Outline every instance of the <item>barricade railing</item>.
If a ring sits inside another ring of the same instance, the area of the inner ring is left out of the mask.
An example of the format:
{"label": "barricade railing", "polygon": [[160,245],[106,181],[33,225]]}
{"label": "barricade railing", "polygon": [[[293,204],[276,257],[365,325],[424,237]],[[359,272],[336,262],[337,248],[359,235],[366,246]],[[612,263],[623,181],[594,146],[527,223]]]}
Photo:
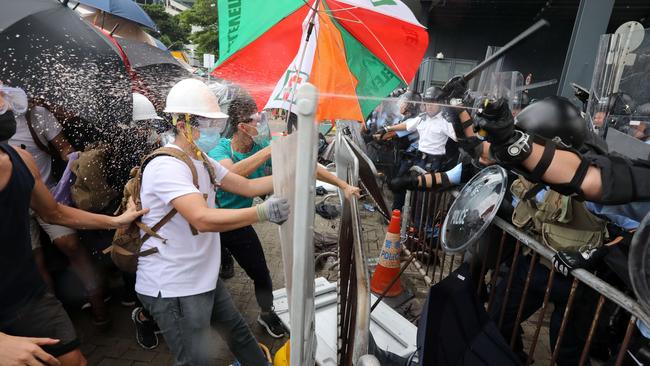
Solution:
{"label": "barricade railing", "polygon": [[[618,288],[586,270],[576,269],[567,277],[555,272],[549,264],[556,252],[498,216],[493,220],[491,230],[500,230],[494,243],[489,243],[487,248],[478,248],[478,243],[461,254],[449,254],[444,252],[440,241],[443,222],[457,192],[451,191],[433,192],[407,191],[406,202],[403,209],[401,239],[407,260],[403,265],[401,273],[409,266],[413,266],[428,285],[436,284],[458,269],[463,262],[468,262],[472,272],[472,277],[476,282],[476,294],[484,302],[486,309],[503,334],[506,341],[514,350],[517,342],[518,332],[523,322],[529,320],[524,318],[531,293],[543,294],[541,304],[528,317],[533,324],[532,339],[526,338],[529,349],[519,349],[527,354],[526,366],[536,360],[535,351],[540,341],[541,329],[549,327],[544,320],[549,310],[549,303],[553,302],[557,306],[565,306],[560,324],[555,319],[556,334],[553,344],[549,343],[551,349],[550,364],[554,365],[566,355],[566,349],[561,356],[560,351],[567,341],[567,332],[578,327],[579,340],[577,364],[582,365],[589,363],[591,348],[601,333],[598,329],[605,322],[611,322],[611,318],[603,319],[604,308],[612,309],[614,304],[625,313],[617,318],[622,326],[614,336],[615,341],[609,340],[609,358],[617,366],[622,365],[638,320],[650,325],[650,317],[636,301]],[[586,286],[594,291],[593,295],[597,298],[594,309],[574,309],[580,286]],[[593,318],[588,327],[571,323],[576,311],[593,311]],[[568,295],[560,301],[551,301],[554,285],[558,280],[562,282]],[[536,289],[533,284],[537,266],[546,264],[545,287],[541,290],[538,277]],[[517,283],[516,293],[520,295],[520,299],[514,299],[515,276]],[[526,271],[515,274],[521,264]],[[512,323],[512,329],[506,329],[505,323]]]}

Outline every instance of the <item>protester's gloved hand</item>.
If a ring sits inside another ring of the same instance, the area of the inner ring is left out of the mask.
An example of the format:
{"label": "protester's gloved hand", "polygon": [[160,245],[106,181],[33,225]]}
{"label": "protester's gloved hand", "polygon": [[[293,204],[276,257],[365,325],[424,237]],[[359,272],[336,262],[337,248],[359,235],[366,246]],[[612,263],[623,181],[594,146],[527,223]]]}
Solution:
{"label": "protester's gloved hand", "polygon": [[418,189],[419,180],[419,176],[413,175],[403,175],[405,176],[394,177],[389,183],[389,188],[393,191],[411,190],[412,191]]}
{"label": "protester's gloved hand", "polygon": [[576,251],[558,251],[553,257],[552,262],[557,271],[566,276],[574,269],[580,268],[588,270],[594,267],[598,262],[601,259],[607,254],[607,247],[600,247],[598,248],[592,248]]}
{"label": "protester's gloved hand", "polygon": [[449,80],[442,88],[445,98],[463,98],[467,89],[467,83],[465,79],[464,79],[462,75],[456,75]]}
{"label": "protester's gloved hand", "polygon": [[515,136],[515,132],[514,119],[505,98],[500,98],[495,101],[485,100],[481,102],[480,109],[477,115],[477,122],[480,134],[486,138],[491,143],[497,145],[502,145],[510,142]]}
{"label": "protester's gloved hand", "polygon": [[290,206],[287,199],[275,196],[272,196],[256,207],[259,221],[268,221],[272,222],[276,224],[280,224],[284,223],[287,219],[290,213]]}

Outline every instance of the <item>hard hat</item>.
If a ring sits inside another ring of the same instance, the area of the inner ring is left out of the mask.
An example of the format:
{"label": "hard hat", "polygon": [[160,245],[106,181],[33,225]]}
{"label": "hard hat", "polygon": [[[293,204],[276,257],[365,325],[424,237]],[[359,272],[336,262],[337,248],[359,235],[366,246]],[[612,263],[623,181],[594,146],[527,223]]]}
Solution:
{"label": "hard hat", "polygon": [[442,88],[434,86],[427,89],[426,89],[423,96],[422,97],[423,101],[428,102],[436,102],[440,101],[444,98],[444,94]]}
{"label": "hard hat", "polygon": [[210,90],[206,84],[199,80],[195,79],[184,79],[175,84],[169,92],[166,100],[165,113],[189,114],[209,118],[228,118],[227,114],[221,112],[218,100],[214,93]]}
{"label": "hard hat", "polygon": [[568,147],[579,149],[585,141],[588,130],[587,123],[582,117],[579,110],[566,98],[553,96],[534,103],[523,109],[515,118],[515,125],[520,129],[528,133],[538,135],[545,138],[558,140]]}
{"label": "hard hat", "polygon": [[133,121],[148,120],[155,119],[160,120],[164,119],[157,115],[155,108],[151,101],[143,95],[139,93],[132,93],[133,101]]}

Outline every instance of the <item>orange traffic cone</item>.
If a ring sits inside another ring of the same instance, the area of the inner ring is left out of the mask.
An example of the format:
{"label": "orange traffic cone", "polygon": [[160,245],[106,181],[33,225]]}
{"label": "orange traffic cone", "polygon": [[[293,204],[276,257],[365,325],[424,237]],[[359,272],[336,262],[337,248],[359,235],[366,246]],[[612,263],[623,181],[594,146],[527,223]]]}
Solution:
{"label": "orange traffic cone", "polygon": [[[401,252],[400,235],[400,210],[393,210],[391,219],[388,226],[384,244],[379,258],[379,262],[371,279],[371,291],[379,294],[383,293],[388,286],[398,274],[400,270],[400,256]],[[387,297],[392,297],[400,295],[403,291],[399,277],[396,282],[391,287],[386,294]]]}

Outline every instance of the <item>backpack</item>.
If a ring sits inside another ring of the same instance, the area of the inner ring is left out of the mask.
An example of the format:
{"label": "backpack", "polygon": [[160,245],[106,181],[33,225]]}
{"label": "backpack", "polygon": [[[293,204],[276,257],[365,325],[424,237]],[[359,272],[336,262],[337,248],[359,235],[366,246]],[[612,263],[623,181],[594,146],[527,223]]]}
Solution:
{"label": "backpack", "polygon": [[105,156],[106,150],[104,146],[99,146],[80,153],[79,158],[72,163],[71,170],[77,178],[70,188],[70,192],[72,200],[77,208],[90,212],[101,213],[105,213],[112,204],[117,201],[119,194],[107,184],[105,176]]}
{"label": "backpack", "polygon": [[[140,250],[143,244],[151,237],[159,238],[165,245],[166,239],[157,234],[158,230],[173,218],[178,212],[173,209],[151,227],[143,224],[139,218],[126,228],[116,230],[111,246],[104,250],[105,255],[110,252],[112,261],[121,271],[135,273],[137,269],[138,258],[150,255],[158,252],[158,248],[154,247],[143,251]],[[114,214],[122,214],[127,208],[128,201],[132,198],[138,210],[142,209],[140,193],[142,181],[142,175],[146,166],[150,161],[159,156],[171,156],[184,162],[190,169],[194,186],[199,188],[197,169],[188,155],[181,150],[169,147],[163,147],[154,151],[143,159],[141,165],[133,168],[130,173],[130,178],[124,187],[122,200],[120,206]],[[214,181],[214,170],[211,164],[204,164],[210,175],[212,183]],[[197,235],[198,231],[190,225],[191,230],[193,235]],[[145,231],[144,235],[140,237],[140,230]]]}
{"label": "backpack", "polygon": [[[601,246],[607,241],[608,237],[605,221],[590,212],[582,201],[578,200],[574,197],[566,196],[549,189],[545,194],[542,202],[537,202],[533,199],[542,186],[520,177],[514,181],[511,187],[511,192],[520,200],[514,210],[512,217],[512,223],[517,227],[529,230],[532,235],[541,242],[557,251],[578,251],[585,248],[596,248]],[[546,265],[550,263],[544,259],[542,263]]]}

